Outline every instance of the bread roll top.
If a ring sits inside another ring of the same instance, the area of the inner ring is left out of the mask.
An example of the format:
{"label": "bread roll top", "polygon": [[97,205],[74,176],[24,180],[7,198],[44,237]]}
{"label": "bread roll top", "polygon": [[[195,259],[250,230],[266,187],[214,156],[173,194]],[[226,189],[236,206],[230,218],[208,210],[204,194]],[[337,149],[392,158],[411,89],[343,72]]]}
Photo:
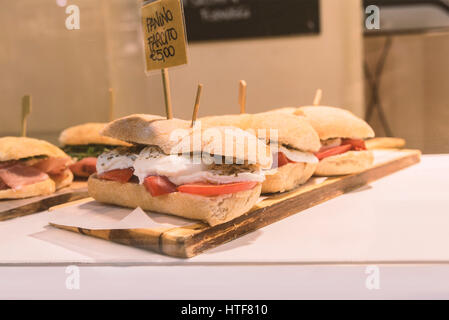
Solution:
{"label": "bread roll top", "polygon": [[252,133],[256,135],[259,139],[263,139],[267,142],[276,142],[281,145],[308,152],[317,152],[320,148],[320,140],[317,133],[309,123],[303,118],[291,114],[279,112],[264,112],[266,113],[234,115],[227,115],[202,118],[201,121],[206,126],[215,126],[219,125],[230,126],[234,126]]}
{"label": "bread roll top", "polygon": [[324,106],[306,106],[296,109],[295,115],[304,116],[307,120],[317,132],[321,140],[325,140],[333,138],[342,138],[361,139],[370,138],[376,136],[373,130],[369,125],[369,124],[349,111],[340,108]]}
{"label": "bread roll top", "polygon": [[224,126],[203,126],[200,121],[192,129],[191,122],[179,119],[166,119],[162,117],[153,115],[135,114],[114,121],[110,123],[103,129],[102,134],[106,136],[136,144],[157,146],[166,154],[180,154],[205,152],[215,156],[220,156],[242,160],[268,168],[271,167],[272,161],[271,153],[268,147],[255,136],[236,127]]}
{"label": "bread roll top", "polygon": [[24,137],[2,137],[0,140],[0,161],[18,160],[20,159],[41,156],[53,157],[58,158],[68,158],[69,156],[62,150],[46,141],[32,138]]}
{"label": "bread roll top", "polygon": [[105,123],[87,123],[75,126],[66,129],[60,134],[59,139],[60,144],[64,146],[69,145],[87,145],[92,144],[120,146],[130,146],[126,142],[101,135],[100,132],[104,129],[107,124]]}

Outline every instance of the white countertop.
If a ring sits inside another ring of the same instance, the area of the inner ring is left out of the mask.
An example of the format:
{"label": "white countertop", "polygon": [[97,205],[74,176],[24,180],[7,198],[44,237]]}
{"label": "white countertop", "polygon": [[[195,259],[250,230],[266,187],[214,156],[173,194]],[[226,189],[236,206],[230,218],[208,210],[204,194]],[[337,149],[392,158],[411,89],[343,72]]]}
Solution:
{"label": "white countertop", "polygon": [[[135,297],[171,298],[274,298],[271,288],[278,284],[285,294],[284,298],[305,298],[308,293],[319,296],[320,289],[305,291],[304,280],[311,284],[319,277],[337,277],[336,283],[344,282],[340,277],[345,274],[356,289],[342,294],[342,298],[360,294],[360,289],[370,297],[403,297],[402,293],[414,291],[389,291],[377,296],[371,291],[367,292],[364,283],[366,265],[379,265],[385,274],[401,270],[393,279],[407,283],[410,276],[437,268],[428,284],[434,297],[449,296],[449,281],[439,281],[437,275],[449,280],[449,155],[424,155],[421,163],[382,179],[351,193],[343,195],[228,243],[188,260],[169,257],[53,228],[46,226],[51,213],[45,212],[0,223],[0,283],[8,284],[15,277],[26,279],[40,274],[55,275],[55,270],[59,270],[59,277],[66,278],[65,269],[66,264],[83,265],[83,272],[99,280],[98,269],[117,278],[142,279],[141,286],[152,277],[152,285],[145,290]],[[160,292],[155,296],[160,280],[154,282],[156,274],[158,279],[164,279],[183,286],[190,282],[188,275],[199,281],[198,285],[210,286],[214,283],[232,287],[212,295],[203,295],[199,291],[192,295],[184,290]],[[257,278],[262,279],[269,287],[259,285],[250,289],[234,291],[231,278],[250,282]],[[332,286],[324,297],[339,297],[340,291]],[[23,291],[11,291],[0,295],[4,297],[22,296]],[[104,297],[116,297],[113,290],[103,290]],[[79,296],[87,298],[96,291],[92,289]],[[71,290],[67,297],[79,297]],[[352,285],[343,285],[344,291]],[[144,273],[150,278],[141,278]],[[289,287],[295,283],[295,290]]]}

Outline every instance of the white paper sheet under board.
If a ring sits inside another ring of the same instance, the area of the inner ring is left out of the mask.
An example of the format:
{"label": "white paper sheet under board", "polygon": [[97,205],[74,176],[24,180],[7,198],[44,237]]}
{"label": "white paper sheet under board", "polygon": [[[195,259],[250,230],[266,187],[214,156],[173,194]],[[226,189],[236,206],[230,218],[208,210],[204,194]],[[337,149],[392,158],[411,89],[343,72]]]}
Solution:
{"label": "white paper sheet under board", "polygon": [[83,228],[88,229],[97,230],[136,229],[148,229],[169,228],[180,227],[194,223],[194,221],[167,215],[149,212],[145,212],[139,208],[134,210],[127,208],[123,208],[115,206],[102,204],[95,201],[92,201],[73,206],[69,206],[52,211],[52,216],[48,223],[66,226]]}

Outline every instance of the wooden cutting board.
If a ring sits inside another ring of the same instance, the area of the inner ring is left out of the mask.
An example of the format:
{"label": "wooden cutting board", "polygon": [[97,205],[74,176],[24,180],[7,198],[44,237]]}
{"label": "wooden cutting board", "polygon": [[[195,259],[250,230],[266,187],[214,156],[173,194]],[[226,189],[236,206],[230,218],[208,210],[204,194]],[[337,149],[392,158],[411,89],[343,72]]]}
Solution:
{"label": "wooden cutting board", "polygon": [[2,221],[24,216],[39,212],[45,211],[54,206],[88,197],[87,186],[87,182],[83,181],[75,181],[68,187],[62,189],[53,194],[47,196],[31,197],[33,198],[10,200],[0,200],[0,221]]}
{"label": "wooden cutting board", "polygon": [[170,256],[186,258],[192,257],[205,251],[280,220],[348,192],[419,162],[421,154],[420,150],[377,150],[375,154],[375,163],[372,168],[360,173],[340,177],[326,178],[314,178],[306,184],[290,192],[263,197],[261,201],[249,212],[229,222],[212,227],[202,223],[194,223],[181,227],[145,229],[126,229],[104,230],[82,228],[57,224],[50,224],[56,227],[86,235],[153,251]]}

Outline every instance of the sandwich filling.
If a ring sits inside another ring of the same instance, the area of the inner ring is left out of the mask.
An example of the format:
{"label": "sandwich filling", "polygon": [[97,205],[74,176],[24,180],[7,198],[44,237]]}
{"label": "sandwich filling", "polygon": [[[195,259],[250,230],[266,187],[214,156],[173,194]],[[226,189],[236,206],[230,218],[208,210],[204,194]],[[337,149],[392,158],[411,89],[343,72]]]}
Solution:
{"label": "sandwich filling", "polygon": [[[273,159],[277,159],[277,167],[279,168],[290,163],[318,163],[319,161],[317,157],[313,153],[301,151],[287,146],[280,146],[278,151],[273,151]],[[276,167],[276,163],[274,161],[272,169]]]}
{"label": "sandwich filling", "polygon": [[164,154],[158,146],[138,146],[129,148],[121,147],[101,154],[98,159],[97,168],[98,178],[125,183],[129,182],[142,184],[152,196],[158,196],[174,192],[181,192],[207,196],[215,196],[249,190],[265,180],[264,172],[257,165],[241,164],[207,164],[199,158],[185,155]]}
{"label": "sandwich filling", "polygon": [[96,173],[96,168],[97,160],[98,156],[105,152],[107,152],[117,147],[111,145],[93,144],[89,144],[87,145],[67,145],[63,147],[63,151],[70,155],[70,156],[75,162],[69,167],[75,176],[82,177],[88,177],[92,174]]}
{"label": "sandwich filling", "polygon": [[362,151],[367,150],[365,144],[365,140],[360,139],[331,138],[333,139],[321,140],[322,147],[315,155],[320,161],[328,157],[339,155],[345,153],[349,151]]}
{"label": "sandwich filling", "polygon": [[8,189],[19,190],[24,186],[41,182],[50,178],[57,180],[62,177],[70,161],[68,158],[57,158],[51,157],[39,156],[30,158],[8,161],[4,162],[0,162],[0,190],[6,190]]}

